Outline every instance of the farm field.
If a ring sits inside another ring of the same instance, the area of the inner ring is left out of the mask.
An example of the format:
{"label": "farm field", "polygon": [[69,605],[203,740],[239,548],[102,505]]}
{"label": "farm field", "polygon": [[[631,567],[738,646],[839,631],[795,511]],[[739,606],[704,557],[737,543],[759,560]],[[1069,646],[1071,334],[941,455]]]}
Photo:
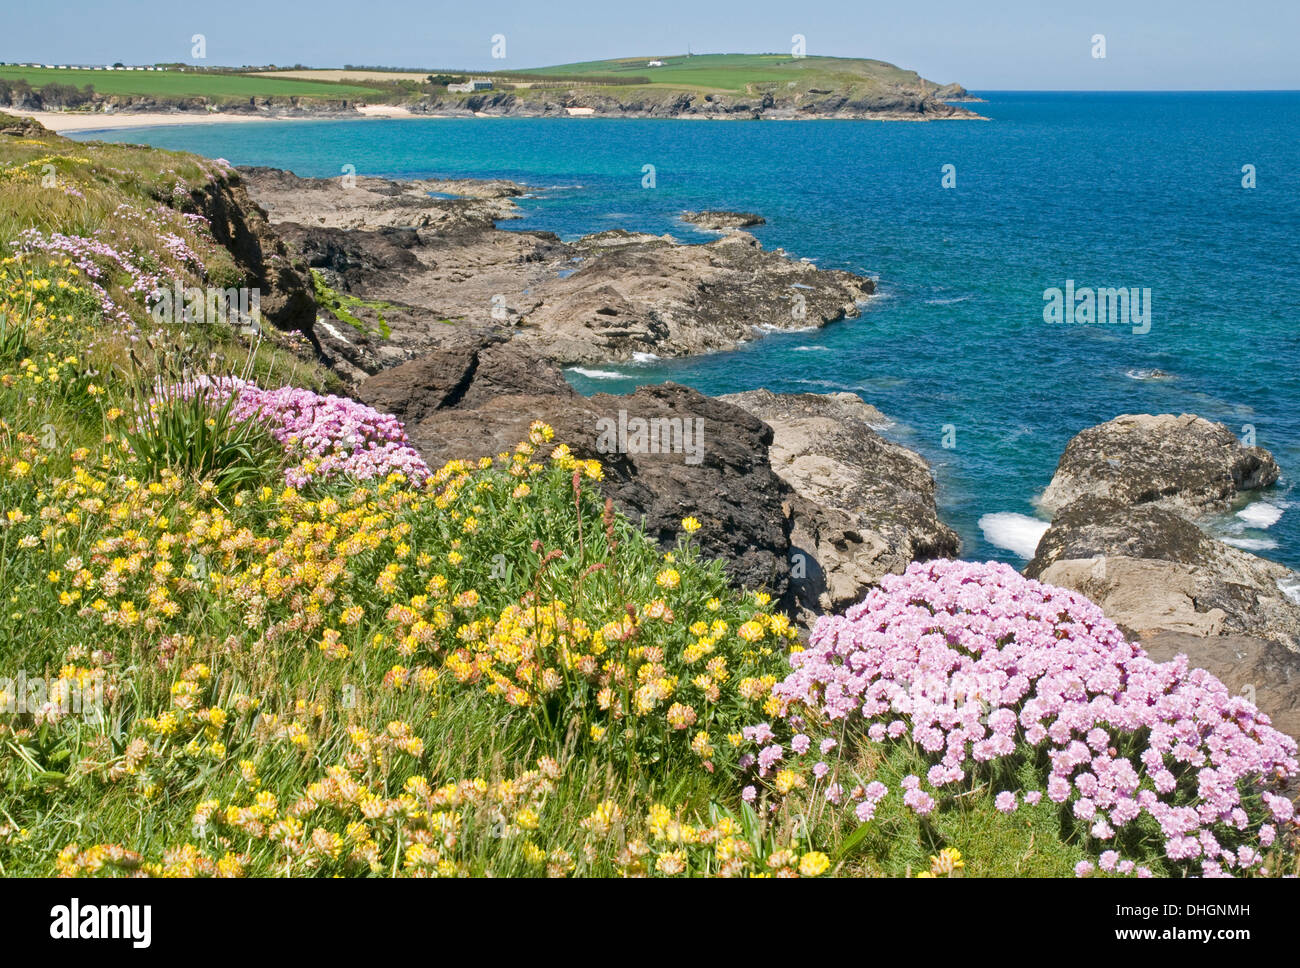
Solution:
{"label": "farm field", "polygon": [[0,66],[0,81],[25,81],[36,89],[54,83],[81,88],[90,84],[98,94],[131,96],[236,98],[281,96],[292,97],[351,98],[377,93],[375,89],[353,84],[340,84],[325,80],[308,80],[295,77],[280,77],[261,74],[237,74],[170,71],[113,71],[71,68],[67,70]]}

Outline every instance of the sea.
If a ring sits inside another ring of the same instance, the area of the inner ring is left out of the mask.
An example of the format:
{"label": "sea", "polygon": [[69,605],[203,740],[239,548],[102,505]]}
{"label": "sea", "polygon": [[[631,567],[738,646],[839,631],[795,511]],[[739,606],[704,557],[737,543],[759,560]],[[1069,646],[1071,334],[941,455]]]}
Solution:
{"label": "sea", "polygon": [[[755,122],[613,119],[446,119],[270,122],[127,129],[76,136],[138,142],[319,177],[347,173],[379,176],[509,178],[532,187],[511,230],[550,230],[566,238],[619,227],[703,243],[715,237],[680,220],[685,210],[727,209],[761,213],[767,223],[751,230],[763,244],[819,266],[870,275],[878,287],[859,315],[815,330],[761,334],[732,351],[679,360],[646,358],[569,370],[568,378],[583,393],[629,391],[639,385],[672,380],[714,394],[764,387],[777,392],[854,392],[888,416],[882,434],[920,453],[933,465],[941,517],[963,538],[963,556],[1023,564],[1047,524],[1037,502],[1071,436],[1124,413],[1197,413],[1272,451],[1284,471],[1280,484],[1208,522],[1212,533],[1253,552],[1300,568],[1300,293],[1300,93],[1084,93],[991,91],[973,108],[991,120],[918,123],[841,121]],[[1100,288],[1130,291],[1129,314],[1090,319],[1079,307]]]}

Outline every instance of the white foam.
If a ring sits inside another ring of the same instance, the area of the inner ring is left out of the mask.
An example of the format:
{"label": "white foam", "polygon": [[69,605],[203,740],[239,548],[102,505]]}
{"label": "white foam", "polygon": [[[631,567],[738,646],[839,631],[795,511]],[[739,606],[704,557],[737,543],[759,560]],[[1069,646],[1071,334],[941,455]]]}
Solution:
{"label": "white foam", "polygon": [[643,364],[648,363],[658,362],[662,358],[653,352],[633,352],[632,357],[634,362]]}
{"label": "white foam", "polygon": [[928,299],[924,301],[926,305],[950,305],[963,302],[973,298],[973,294],[967,294],[956,297]]}
{"label": "white foam", "polygon": [[323,318],[318,317],[316,322],[320,326],[328,333],[336,339],[351,345],[352,341],[348,339],[345,335]]}
{"label": "white foam", "polygon": [[593,379],[621,379],[626,378],[624,374],[614,371],[590,369],[579,367],[571,367],[572,372],[576,373],[585,377]]}
{"label": "white foam", "polygon": [[1271,550],[1278,548],[1278,543],[1271,539],[1236,538],[1230,537],[1223,537],[1222,541],[1227,544],[1250,552]]}
{"label": "white foam", "polygon": [[1166,381],[1174,379],[1174,375],[1159,369],[1127,369],[1124,374],[1129,378],[1138,381]]}
{"label": "white foam", "polygon": [[977,522],[987,541],[997,547],[1011,551],[1023,559],[1028,560],[1033,558],[1040,539],[1049,527],[1049,523],[1040,519],[1013,512],[998,512],[983,515]]}
{"label": "white foam", "polygon": [[1290,599],[1297,604],[1300,604],[1300,575],[1295,575],[1295,577],[1284,579],[1279,579],[1277,582],[1279,589]]}
{"label": "white foam", "polygon": [[1260,529],[1266,529],[1277,523],[1284,514],[1284,508],[1267,502],[1259,501],[1250,504],[1236,513],[1236,517],[1245,522],[1247,526]]}
{"label": "white foam", "polygon": [[800,347],[795,347],[793,351],[804,352],[815,352],[830,351],[830,348],[825,346],[798,346]]}
{"label": "white foam", "polygon": [[813,325],[794,327],[788,327],[765,323],[763,324],[755,324],[751,328],[756,331],[764,334],[777,333],[794,333],[813,332],[819,330],[821,327]]}

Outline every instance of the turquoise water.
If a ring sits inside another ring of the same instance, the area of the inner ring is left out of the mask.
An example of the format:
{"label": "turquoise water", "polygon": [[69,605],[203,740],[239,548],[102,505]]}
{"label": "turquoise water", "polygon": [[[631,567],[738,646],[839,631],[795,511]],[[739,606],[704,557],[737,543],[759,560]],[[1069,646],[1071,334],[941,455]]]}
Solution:
{"label": "turquoise water", "polygon": [[[963,537],[966,556],[1020,561],[1010,549],[1018,525],[980,519],[1001,512],[1030,516],[1068,439],[1080,429],[1126,412],[1193,412],[1254,435],[1279,458],[1285,479],[1248,517],[1226,517],[1220,530],[1265,555],[1300,567],[1300,507],[1289,508],[1290,488],[1300,470],[1300,316],[1295,303],[1300,275],[1300,93],[1091,94],[987,93],[989,123],[718,123],[621,120],[451,120],[265,123],[114,131],[110,137],[290,169],[304,176],[338,176],[344,164],[374,175],[507,177],[547,190],[522,202],[527,218],[502,227],[553,230],[567,237],[620,226],[703,241],[712,237],[678,221],[684,209],[723,208],[756,211],[769,221],[753,231],[767,247],[879,278],[879,294],[859,317],[815,331],[769,336],[731,352],[687,360],[594,367],[570,377],[583,392],[620,391],[669,378],[715,394],[761,386],[777,391],[855,391],[896,421],[885,433],[920,452],[934,464],[942,515]],[[1044,289],[1078,285],[1150,288],[1152,325],[1145,335],[1119,325],[1049,325],[1043,321]],[[1242,188],[1242,165],[1255,165],[1257,188]],[[941,188],[942,165],[956,167],[956,188]],[[655,188],[641,187],[646,164],[655,165]]]}

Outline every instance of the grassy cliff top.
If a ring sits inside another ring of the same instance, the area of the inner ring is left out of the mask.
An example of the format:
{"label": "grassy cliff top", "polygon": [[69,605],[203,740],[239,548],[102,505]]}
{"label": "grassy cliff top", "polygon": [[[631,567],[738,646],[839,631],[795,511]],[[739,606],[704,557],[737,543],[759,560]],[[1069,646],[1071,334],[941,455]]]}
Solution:
{"label": "grassy cliff top", "polygon": [[[833,90],[866,86],[919,88],[926,81],[917,73],[880,60],[818,56],[797,57],[787,54],[681,54],[623,58],[575,63],[511,72],[500,72],[504,75],[536,75],[542,78],[560,76],[566,79],[590,78],[593,82],[645,78],[651,86],[666,86],[715,92],[750,93],[760,90],[793,87]],[[649,67],[651,61],[661,61],[663,66]]]}
{"label": "grassy cliff top", "polygon": [[32,68],[9,65],[0,67],[0,81],[25,81],[35,89],[50,84],[68,85],[80,88],[90,85],[100,95],[147,96],[163,98],[181,98],[204,97],[216,100],[239,98],[280,96],[333,99],[352,98],[376,93],[374,88],[325,80],[236,73],[170,70],[150,71],[101,70],[74,68],[63,69]]}

